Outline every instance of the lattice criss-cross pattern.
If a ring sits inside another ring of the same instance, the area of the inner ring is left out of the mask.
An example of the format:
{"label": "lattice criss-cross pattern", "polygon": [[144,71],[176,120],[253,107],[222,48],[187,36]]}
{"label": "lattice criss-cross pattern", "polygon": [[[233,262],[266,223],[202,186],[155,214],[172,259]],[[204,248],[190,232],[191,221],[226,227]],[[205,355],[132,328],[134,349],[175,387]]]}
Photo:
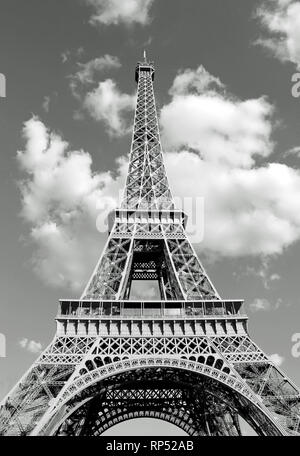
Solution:
{"label": "lattice criss-cross pattern", "polygon": [[174,205],[165,170],[163,161],[161,145],[152,80],[152,71],[148,68],[139,70],[138,91],[138,96],[136,110],[129,169],[122,207],[126,209],[166,209],[164,210],[173,209]]}
{"label": "lattice criss-cross pattern", "polygon": [[[112,314],[83,317],[69,310],[67,314],[57,316],[58,327],[56,337],[2,403],[0,410],[0,435],[100,435],[108,428],[127,419],[142,417],[154,417],[172,422],[191,435],[241,435],[238,416],[244,417],[257,433],[265,435],[300,434],[300,395],[298,389],[251,339],[247,330],[247,317],[235,310],[225,313],[169,316],[143,314],[126,316]],[[161,297],[160,305],[174,307],[180,301],[182,305],[198,307],[200,300],[222,305],[219,295],[204,270],[185,232],[185,215],[175,209],[164,166],[153,89],[154,65],[146,59],[137,66],[138,94],[128,176],[121,206],[115,213],[108,240],[101,257],[81,298],[81,305],[108,304],[113,308],[129,305],[132,280],[158,280]]]}
{"label": "lattice criss-cross pattern", "polygon": [[[144,241],[144,253],[145,259],[151,252],[156,240],[161,240],[158,250],[162,251],[164,256],[156,267],[156,276],[160,283],[161,300],[183,300],[220,299],[219,295],[207,275],[187,237],[184,227],[185,217],[183,213],[179,216],[174,216],[176,211],[172,195],[170,190],[163,159],[153,86],[154,72],[153,64],[145,61],[139,64],[137,68],[138,92],[129,168],[122,204],[117,214],[108,242],[97,266],[83,294],[81,299],[102,299],[113,300],[128,299],[130,295],[131,285],[134,274],[132,267],[136,253]],[[150,275],[145,273],[139,275],[139,280],[148,280]],[[127,216],[120,220],[125,211]]]}

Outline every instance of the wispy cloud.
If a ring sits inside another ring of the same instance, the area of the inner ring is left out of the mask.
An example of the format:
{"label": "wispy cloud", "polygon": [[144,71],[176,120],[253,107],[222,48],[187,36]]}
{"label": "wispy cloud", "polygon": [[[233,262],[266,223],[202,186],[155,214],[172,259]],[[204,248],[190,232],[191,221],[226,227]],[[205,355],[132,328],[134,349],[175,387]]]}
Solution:
{"label": "wispy cloud", "polygon": [[115,82],[111,79],[100,82],[97,88],[87,94],[82,105],[86,110],[95,120],[104,122],[108,133],[112,136],[121,136],[130,132],[131,131],[131,127],[126,117],[126,113],[134,111],[135,102],[136,98],[135,95],[131,95],[121,92],[118,88]]}
{"label": "wispy cloud", "polygon": [[249,305],[250,310],[254,312],[264,311],[264,312],[278,309],[282,303],[281,299],[278,299],[275,303],[271,303],[269,300],[262,298],[257,298],[251,303]]}
{"label": "wispy cloud", "polygon": [[256,15],[259,19],[266,34],[257,40],[256,43],[266,48],[277,58],[284,62],[289,61],[293,63],[298,67],[300,66],[300,2],[293,0],[267,0],[256,10]]}
{"label": "wispy cloud", "polygon": [[150,22],[150,9],[154,1],[155,0],[84,0],[87,4],[93,7],[94,13],[90,20],[91,24],[96,25],[104,24],[105,25],[115,25],[122,24],[129,25],[136,24],[145,25]]}
{"label": "wispy cloud", "polygon": [[155,299],[159,299],[159,289],[149,283],[145,283],[144,281],[136,281],[133,285],[131,292],[130,298],[133,299],[143,299],[148,300]]}
{"label": "wispy cloud", "polygon": [[70,51],[67,50],[67,51],[62,52],[61,55],[61,59],[63,64],[65,64],[69,59],[70,55]]}
{"label": "wispy cloud", "polygon": [[272,363],[274,363],[275,366],[280,367],[283,363],[285,359],[284,357],[279,354],[275,353],[276,354],[269,355],[269,358]]}
{"label": "wispy cloud", "polygon": [[285,156],[295,156],[300,158],[300,146],[295,146],[297,147],[294,147],[285,152]]}
{"label": "wispy cloud", "polygon": [[35,342],[37,341],[26,339],[28,338],[23,338],[18,343],[21,348],[33,354],[38,354],[42,352],[43,346],[40,342]]}
{"label": "wispy cloud", "polygon": [[281,276],[277,273],[271,273],[270,270],[270,258],[263,257],[259,266],[248,266],[246,270],[246,275],[258,277],[262,282],[264,286],[265,289],[270,289],[273,284],[281,279]]}
{"label": "wispy cloud", "polygon": [[45,112],[47,113],[49,112],[50,104],[51,99],[50,96],[45,96],[43,102],[42,106]]}
{"label": "wispy cloud", "polygon": [[63,64],[67,63],[70,59],[75,57],[78,58],[82,57],[85,51],[83,47],[81,45],[80,47],[74,50],[68,50],[68,49],[61,53],[61,60]]}
{"label": "wispy cloud", "polygon": [[103,122],[107,131],[110,136],[121,136],[129,132],[129,127],[127,114],[134,110],[136,96],[123,93],[118,89],[116,82],[110,78],[99,82],[95,85],[97,75],[105,71],[120,68],[121,64],[117,57],[106,54],[105,56],[96,58],[85,63],[78,63],[79,70],[74,74],[70,76],[70,85],[73,95],[80,103],[80,108],[75,114],[77,120],[83,119],[86,111],[93,119],[99,122]]}
{"label": "wispy cloud", "polygon": [[106,70],[116,69],[121,67],[121,63],[117,57],[108,54],[91,60],[85,63],[77,63],[78,71],[74,74],[70,76],[72,93],[78,96],[77,91],[78,85],[84,85],[94,84],[95,80],[97,74]]}

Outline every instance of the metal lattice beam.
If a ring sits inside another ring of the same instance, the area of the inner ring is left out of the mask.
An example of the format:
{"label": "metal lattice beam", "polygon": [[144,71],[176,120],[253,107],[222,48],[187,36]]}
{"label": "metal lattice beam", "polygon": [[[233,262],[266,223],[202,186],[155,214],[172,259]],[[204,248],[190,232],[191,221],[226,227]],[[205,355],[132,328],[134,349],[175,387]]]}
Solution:
{"label": "metal lattice beam", "polygon": [[[100,435],[111,426],[128,419],[149,416],[172,422],[183,429],[190,435],[241,435],[239,417],[244,418],[259,435],[300,435],[300,391],[250,338],[247,329],[247,318],[240,310],[242,302],[222,301],[216,289],[204,269],[186,234],[187,215],[175,208],[164,165],[153,87],[155,68],[146,58],[136,66],[136,79],[138,86],[137,101],[127,180],[121,207],[113,212],[106,246],[79,301],[62,302],[57,319],[57,333],[53,341],[0,405],[0,435]],[[160,292],[160,301],[129,301],[133,280],[157,280]]]}

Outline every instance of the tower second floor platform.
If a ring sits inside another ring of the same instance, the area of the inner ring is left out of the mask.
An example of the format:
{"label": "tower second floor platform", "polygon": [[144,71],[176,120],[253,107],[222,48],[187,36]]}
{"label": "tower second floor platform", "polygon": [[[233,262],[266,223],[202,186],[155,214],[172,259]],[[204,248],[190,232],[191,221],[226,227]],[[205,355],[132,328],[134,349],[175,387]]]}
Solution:
{"label": "tower second floor platform", "polygon": [[91,301],[61,300],[57,317],[57,335],[88,336],[128,336],[139,337],[153,336],[160,337],[192,335],[245,335],[247,331],[247,316],[242,310],[243,301],[239,300],[223,301],[120,301]]}

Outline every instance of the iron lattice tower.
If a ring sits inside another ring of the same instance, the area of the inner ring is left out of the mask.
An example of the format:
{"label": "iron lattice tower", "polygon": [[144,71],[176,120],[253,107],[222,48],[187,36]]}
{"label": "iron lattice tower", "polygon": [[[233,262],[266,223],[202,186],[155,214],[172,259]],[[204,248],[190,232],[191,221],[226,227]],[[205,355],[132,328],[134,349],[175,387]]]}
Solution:
{"label": "iron lattice tower", "polygon": [[[4,435],[100,435],[111,426],[128,419],[140,417],[152,417],[172,422],[183,429],[190,435],[241,435],[240,416],[260,435],[277,435],[300,434],[299,418],[300,413],[298,389],[250,338],[247,328],[247,317],[242,310],[243,300],[222,300],[201,264],[185,232],[187,217],[175,207],[164,166],[153,88],[155,69],[145,56],[135,70],[138,91],[128,176],[121,206],[110,217],[109,237],[102,255],[80,300],[61,300],[57,317],[57,332],[52,342],[0,405],[0,433]],[[132,282],[138,280],[158,280],[161,301],[130,300]]]}

